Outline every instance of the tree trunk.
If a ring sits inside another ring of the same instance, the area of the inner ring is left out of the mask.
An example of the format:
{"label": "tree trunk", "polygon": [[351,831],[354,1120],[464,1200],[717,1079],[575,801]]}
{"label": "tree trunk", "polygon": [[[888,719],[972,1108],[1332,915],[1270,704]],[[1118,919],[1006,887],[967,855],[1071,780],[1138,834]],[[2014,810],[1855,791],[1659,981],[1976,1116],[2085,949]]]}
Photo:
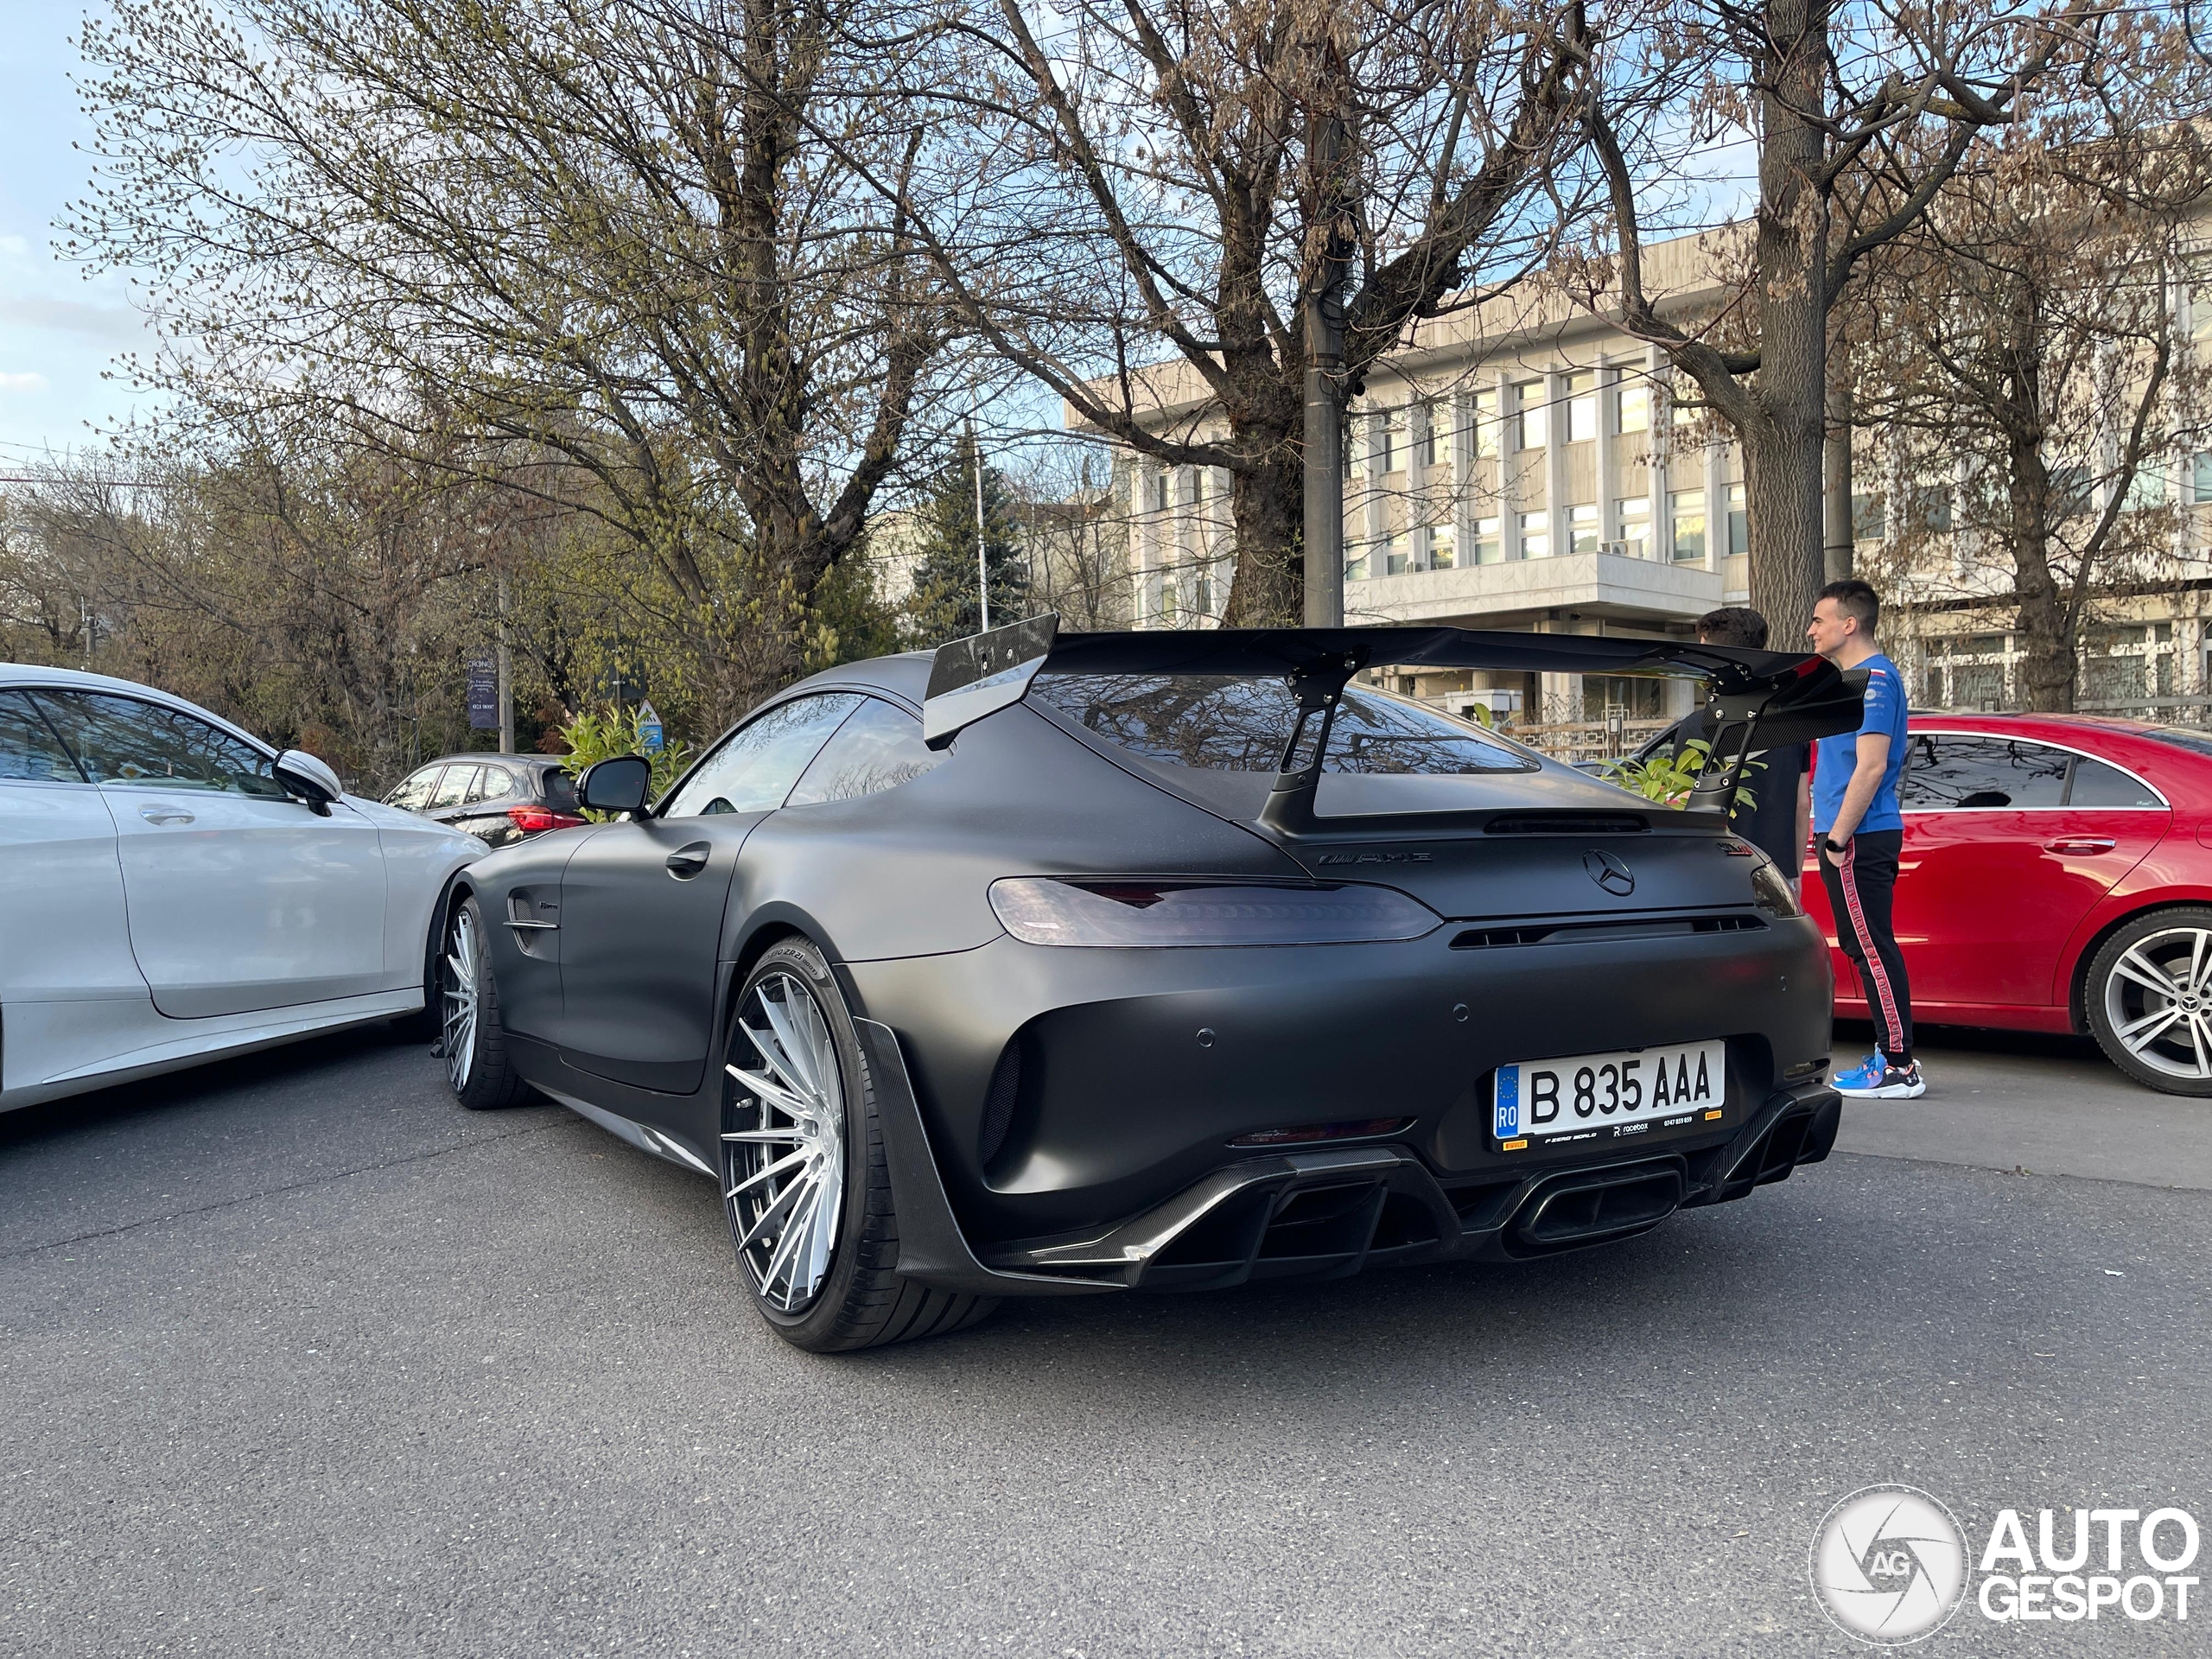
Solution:
{"label": "tree trunk", "polygon": [[2025,284],[2016,284],[2005,314],[2004,359],[2008,395],[1998,399],[1994,411],[2005,436],[2009,530],[2018,601],[2016,627],[2024,654],[2018,668],[2020,700],[2030,712],[2071,712],[2076,692],[2078,662],[2073,639],[2076,618],[2062,591],[2050,560],[2050,534],[2054,518],[2051,477],[2044,454],[2044,402],[2041,373],[2044,346],[2035,296]]}
{"label": "tree trunk", "polygon": [[[1822,480],[1826,402],[1827,202],[1812,181],[1825,161],[1826,136],[1818,119],[1824,109],[1828,0],[1780,0],[1769,10],[1771,48],[1762,65],[1760,191],[1755,245],[1760,355],[1751,400],[1757,412],[1739,434],[1747,474],[1751,606],[1768,618],[1772,644],[1795,642],[1807,624],[1824,573]],[[1725,504],[1708,503],[1708,537],[1725,523]]]}
{"label": "tree trunk", "polygon": [[1303,598],[1300,556],[1303,506],[1302,444],[1287,426],[1271,435],[1247,426],[1233,431],[1233,442],[1255,460],[1232,472],[1231,502],[1236,548],[1236,568],[1223,623],[1232,627],[1297,626],[1302,620]]}

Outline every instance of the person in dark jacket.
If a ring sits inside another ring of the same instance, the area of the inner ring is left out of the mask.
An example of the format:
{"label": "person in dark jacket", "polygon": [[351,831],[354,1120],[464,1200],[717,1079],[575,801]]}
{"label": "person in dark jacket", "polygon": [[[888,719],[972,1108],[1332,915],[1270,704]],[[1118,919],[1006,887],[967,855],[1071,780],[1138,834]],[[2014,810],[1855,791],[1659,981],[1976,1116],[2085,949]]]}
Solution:
{"label": "person in dark jacket", "polygon": [[[1794,886],[1800,878],[1808,836],[1808,745],[1798,744],[1756,752],[1744,774],[1743,785],[1751,795],[1751,804],[1736,806],[1731,814],[1731,828],[1773,859]],[[1732,607],[1713,610],[1698,620],[1699,643],[1755,649],[1767,648],[1769,625],[1758,611]],[[1711,740],[1707,712],[1702,707],[1682,718],[1640,751],[1640,758],[1660,753],[1679,755],[1689,740]]]}

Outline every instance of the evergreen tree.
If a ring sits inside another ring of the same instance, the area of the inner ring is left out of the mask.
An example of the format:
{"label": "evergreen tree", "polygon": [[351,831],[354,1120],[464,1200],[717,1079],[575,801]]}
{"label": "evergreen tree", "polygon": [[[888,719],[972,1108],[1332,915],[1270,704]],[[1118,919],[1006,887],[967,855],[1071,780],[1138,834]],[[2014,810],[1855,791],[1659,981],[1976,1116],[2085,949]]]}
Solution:
{"label": "evergreen tree", "polygon": [[[962,444],[955,460],[930,493],[918,515],[913,592],[907,604],[909,631],[918,646],[931,647],[982,631],[977,548],[977,448],[971,438]],[[1019,547],[1019,524],[1003,474],[987,465],[982,467],[983,566],[988,575],[990,623],[995,627],[1020,620],[1027,613],[1028,573]]]}

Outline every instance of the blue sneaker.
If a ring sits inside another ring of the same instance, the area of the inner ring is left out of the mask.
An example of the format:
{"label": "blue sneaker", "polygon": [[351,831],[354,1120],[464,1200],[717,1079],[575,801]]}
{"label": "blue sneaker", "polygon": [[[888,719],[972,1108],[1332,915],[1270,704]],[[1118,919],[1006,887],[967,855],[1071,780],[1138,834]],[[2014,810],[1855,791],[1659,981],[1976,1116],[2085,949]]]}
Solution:
{"label": "blue sneaker", "polygon": [[1878,1050],[1851,1071],[1837,1074],[1832,1084],[1840,1094],[1854,1098],[1916,1098],[1925,1093],[1925,1081],[1917,1061],[1904,1068],[1891,1064]]}

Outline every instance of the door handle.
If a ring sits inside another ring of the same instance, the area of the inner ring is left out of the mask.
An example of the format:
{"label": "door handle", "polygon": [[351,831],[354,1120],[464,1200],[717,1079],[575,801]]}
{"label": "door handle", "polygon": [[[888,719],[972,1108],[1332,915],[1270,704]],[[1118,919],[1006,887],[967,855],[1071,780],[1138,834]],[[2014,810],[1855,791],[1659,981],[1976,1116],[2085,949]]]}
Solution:
{"label": "door handle", "polygon": [[195,814],[181,807],[162,804],[140,807],[138,816],[153,824],[188,823],[195,822]]}
{"label": "door handle", "polygon": [[711,853],[711,844],[702,842],[689,844],[671,854],[666,860],[666,867],[673,876],[679,880],[688,880],[700,874],[707,867]]}
{"label": "door handle", "polygon": [[2116,849],[2115,837],[2063,837],[2044,843],[2044,850],[2055,854],[2086,856],[2109,853]]}

